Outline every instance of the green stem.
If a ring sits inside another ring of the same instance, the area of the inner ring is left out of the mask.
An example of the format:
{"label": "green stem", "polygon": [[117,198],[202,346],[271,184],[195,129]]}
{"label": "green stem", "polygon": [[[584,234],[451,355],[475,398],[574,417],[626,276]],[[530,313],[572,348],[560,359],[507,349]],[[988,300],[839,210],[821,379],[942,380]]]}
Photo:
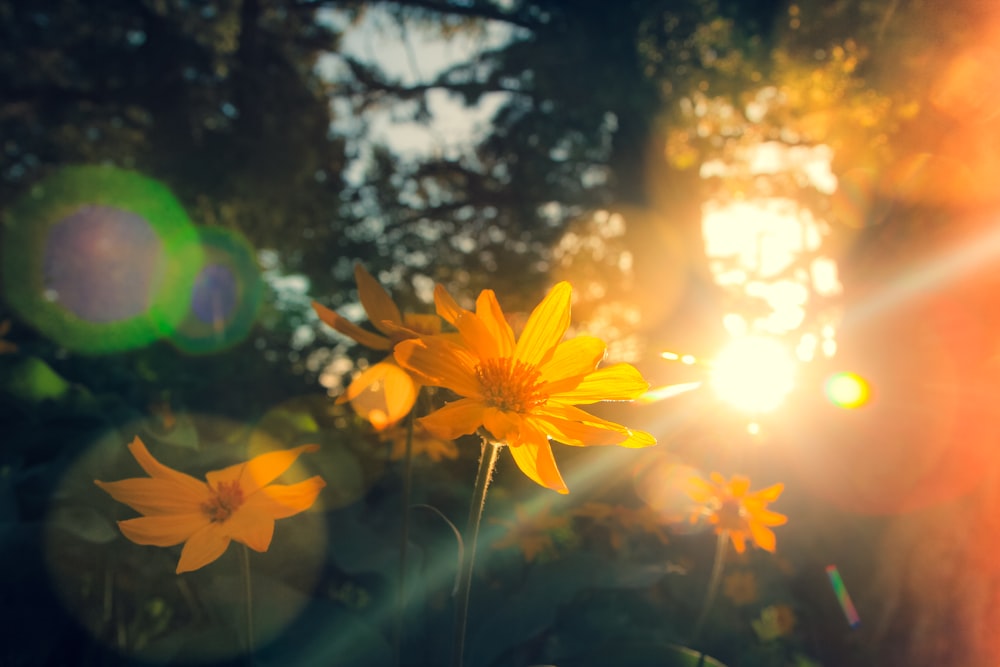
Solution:
{"label": "green stem", "polygon": [[465,556],[461,566],[456,599],[455,627],[451,667],[462,667],[471,583],[479,529],[487,491],[496,463],[501,445],[484,439],[465,536]]}
{"label": "green stem", "polygon": [[242,545],[241,573],[244,581],[244,589],[246,604],[246,644],[248,664],[252,665],[254,661],[254,655],[255,647],[253,621],[253,613],[252,592],[250,571],[249,549],[246,545]]}
{"label": "green stem", "polygon": [[699,617],[696,622],[690,643],[693,645],[699,639],[710,610],[717,594],[721,579],[729,537],[729,531],[721,530],[718,534],[712,570],[706,594]]}
{"label": "green stem", "polygon": [[404,458],[404,463],[402,497],[402,511],[399,550],[400,555],[397,588],[395,618],[392,641],[393,647],[393,664],[397,667],[401,664],[401,649],[406,603],[405,585],[407,565],[407,554],[409,527],[409,515],[411,495],[412,471],[412,447],[416,407],[408,414]]}

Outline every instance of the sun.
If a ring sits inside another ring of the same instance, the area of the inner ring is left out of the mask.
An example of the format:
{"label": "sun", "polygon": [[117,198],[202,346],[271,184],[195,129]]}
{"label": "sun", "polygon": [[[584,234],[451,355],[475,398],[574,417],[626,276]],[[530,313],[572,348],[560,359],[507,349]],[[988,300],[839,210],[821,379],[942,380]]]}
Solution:
{"label": "sun", "polygon": [[711,384],[719,397],[737,409],[752,414],[770,412],[779,406],[794,386],[795,362],[789,351],[775,339],[757,336],[747,336],[734,339],[722,350],[712,363]]}

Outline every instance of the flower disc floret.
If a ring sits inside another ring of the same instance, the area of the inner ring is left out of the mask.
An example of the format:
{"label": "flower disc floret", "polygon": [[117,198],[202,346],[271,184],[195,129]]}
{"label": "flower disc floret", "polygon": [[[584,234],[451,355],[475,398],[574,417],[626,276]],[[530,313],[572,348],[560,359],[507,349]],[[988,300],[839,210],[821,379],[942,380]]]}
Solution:
{"label": "flower disc floret", "polygon": [[225,522],[243,503],[244,499],[242,489],[238,481],[219,482],[213,493],[212,497],[201,505],[201,509],[209,518],[213,522]]}
{"label": "flower disc floret", "polygon": [[485,360],[476,367],[475,374],[480,384],[484,403],[489,406],[506,411],[523,413],[545,403],[547,397],[541,386],[540,378],[541,374],[537,368],[516,359],[506,357]]}

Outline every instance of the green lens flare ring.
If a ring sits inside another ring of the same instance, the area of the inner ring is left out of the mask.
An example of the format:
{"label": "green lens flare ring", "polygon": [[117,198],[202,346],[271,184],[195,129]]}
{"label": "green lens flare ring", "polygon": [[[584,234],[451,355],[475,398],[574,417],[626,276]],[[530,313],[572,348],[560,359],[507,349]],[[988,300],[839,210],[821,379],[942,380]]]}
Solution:
{"label": "green lens flare ring", "polygon": [[52,340],[73,351],[90,354],[104,354],[142,347],[173,332],[189,311],[196,268],[202,265],[202,253],[196,230],[179,202],[165,185],[137,173],[110,166],[87,165],[61,168],[32,187],[3,215],[0,277],[6,299],[19,316]]}
{"label": "green lens flare ring", "polygon": [[191,293],[190,306],[185,317],[170,334],[169,341],[179,349],[190,354],[209,354],[236,344],[245,339],[256,320],[260,309],[263,293],[263,282],[252,245],[236,231],[219,227],[199,227],[198,240],[202,253],[202,260],[196,271]]}

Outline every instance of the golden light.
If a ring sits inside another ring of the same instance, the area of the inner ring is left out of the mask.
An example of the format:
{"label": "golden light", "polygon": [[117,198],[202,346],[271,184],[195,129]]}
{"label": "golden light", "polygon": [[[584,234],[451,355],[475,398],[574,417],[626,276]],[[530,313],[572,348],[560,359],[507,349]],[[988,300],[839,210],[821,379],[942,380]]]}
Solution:
{"label": "golden light", "polygon": [[789,352],[775,339],[756,336],[748,336],[732,340],[712,363],[711,383],[719,397],[740,410],[753,414],[768,412],[778,407],[794,386],[795,363]]}
{"label": "golden light", "polygon": [[836,405],[846,409],[852,409],[860,407],[866,404],[870,396],[870,389],[868,384],[863,378],[856,374],[847,372],[842,372],[830,376],[825,383],[825,390],[827,398]]}

